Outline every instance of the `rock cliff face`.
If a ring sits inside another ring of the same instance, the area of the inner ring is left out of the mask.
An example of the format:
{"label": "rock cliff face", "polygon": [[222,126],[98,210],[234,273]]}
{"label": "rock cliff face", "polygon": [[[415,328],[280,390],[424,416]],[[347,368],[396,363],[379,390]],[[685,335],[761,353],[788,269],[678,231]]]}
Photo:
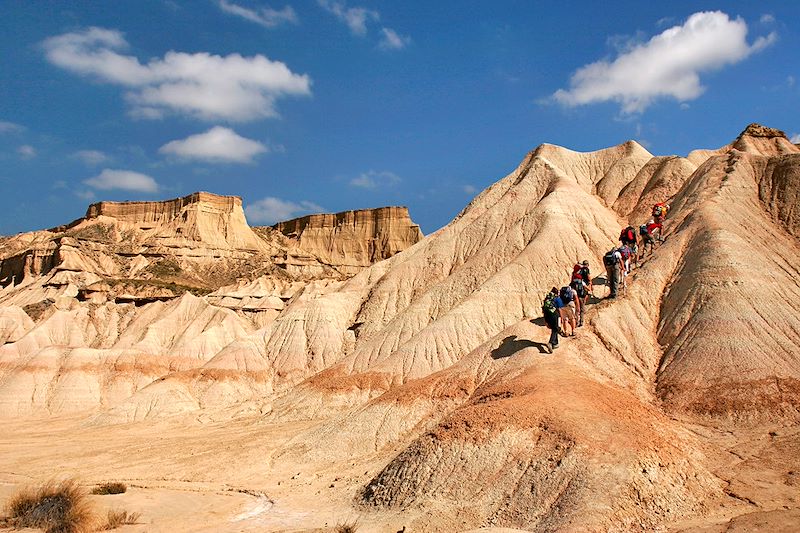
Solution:
{"label": "rock cliff face", "polygon": [[[256,253],[227,244],[214,249],[226,273],[255,257],[302,257],[327,269],[338,253],[374,258],[381,243],[389,256],[349,277],[309,280],[271,262],[259,275],[211,288],[209,280],[225,279],[192,250],[169,256],[115,253],[123,240],[151,250],[170,248],[154,236],[190,206],[170,207],[158,229],[135,213],[124,223],[102,214],[64,230],[2,241],[14,258],[30,252],[29,275],[0,293],[0,437],[0,481],[46,477],[68,464],[90,479],[129,479],[157,491],[172,483],[181,490],[270,494],[256,511],[200,511],[204,528],[249,530],[326,529],[331,518],[356,514],[366,530],[451,532],[491,526],[539,531],[687,531],[795,529],[800,512],[796,493],[800,468],[800,195],[800,150],[771,129],[751,125],[731,145],[681,156],[653,156],[633,141],[585,154],[546,144],[529,153],[515,170],[483,191],[449,225],[393,256],[393,245],[415,231],[412,223],[395,224],[406,212],[315,216],[255,231],[270,251],[238,263],[235,255]],[[601,256],[617,243],[620,227],[645,219],[653,203],[664,200],[673,206],[665,222],[666,241],[642,257],[618,299],[608,300]],[[550,354],[545,345],[549,333],[540,321],[542,296],[552,287],[566,284],[574,262],[588,259],[595,283],[583,326]],[[351,248],[330,243],[331,235],[355,235]],[[143,278],[153,285],[136,301],[128,298]],[[173,530],[201,529],[183,523]]]}
{"label": "rock cliff face", "polygon": [[[64,226],[7,238],[0,243],[0,302],[25,306],[48,300],[69,308],[76,299],[100,303],[107,301],[145,303],[176,298],[187,292],[202,295],[232,284],[245,285],[261,277],[267,280],[255,294],[236,300],[240,290],[226,288],[215,301],[220,305],[253,315],[260,323],[273,314],[276,306],[313,280],[340,280],[417,242],[421,235],[404,208],[386,208],[339,215],[316,215],[305,238],[293,239],[272,228],[250,228],[247,224],[239,197],[199,192],[180,198],[158,202],[100,202],[89,206],[85,217]],[[329,231],[315,224],[324,218],[348,223],[347,227],[338,224]]]}
{"label": "rock cliff face", "polygon": [[314,214],[275,224],[273,228],[289,238],[300,249],[313,253],[324,261],[337,267],[344,272],[352,274],[366,266],[390,257],[418,242],[423,236],[418,225],[413,223],[406,207],[385,207],[374,209],[348,211],[332,214]]}

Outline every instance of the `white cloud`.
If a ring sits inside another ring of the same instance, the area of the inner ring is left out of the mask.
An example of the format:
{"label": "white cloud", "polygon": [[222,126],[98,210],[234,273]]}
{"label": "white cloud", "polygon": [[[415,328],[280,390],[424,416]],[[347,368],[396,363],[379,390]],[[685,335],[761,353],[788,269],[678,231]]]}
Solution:
{"label": "white cloud", "polygon": [[630,51],[621,54],[612,62],[602,60],[579,68],[571,77],[569,90],[561,89],[552,95],[556,101],[569,107],[607,101],[619,102],[624,113],[642,112],[658,98],[671,97],[681,101],[697,99],[705,89],[700,82],[699,74],[736,63],[774,43],[778,37],[774,32],[765,37],[758,37],[751,46],[746,39],[748,26],[740,17],[732,21],[727,14],[717,11],[695,13],[681,26],[674,26],[655,36],[645,43],[633,47]]}
{"label": "white cloud", "polygon": [[268,7],[264,7],[257,9],[252,9],[241,6],[225,0],[219,0],[219,6],[224,12],[238,16],[267,28],[273,28],[283,23],[289,23],[298,24],[298,19],[297,14],[291,6],[287,5],[281,10],[276,10]]}
{"label": "white cloud", "polygon": [[0,133],[16,133],[25,130],[23,126],[11,122],[5,121],[0,121]]}
{"label": "white cloud", "polygon": [[192,54],[172,51],[167,52],[163,58],[155,58],[143,65],[136,57],[120,54],[129,45],[119,31],[93,27],[84,31],[64,34],[49,38],[43,44],[47,58],[52,64],[75,73],[94,77],[102,81],[117,84],[129,89],[125,96],[131,108],[131,114],[139,118],[160,118],[166,111],[211,120],[247,121],[276,115],[275,100],[284,95],[309,95],[311,82],[309,76],[294,74],[283,62],[273,61],[262,55],[247,57],[236,54],[222,56],[201,52]]}
{"label": "white cloud", "polygon": [[158,191],[159,187],[155,180],[151,177],[137,172],[122,170],[105,169],[98,175],[83,181],[83,183],[96,189],[105,190],[119,189],[131,191],[152,193]]}
{"label": "white cloud", "polygon": [[22,159],[31,159],[36,157],[37,153],[36,149],[30,145],[22,145],[17,148],[17,152]]}
{"label": "white cloud", "polygon": [[356,7],[348,8],[344,3],[333,0],[318,0],[318,4],[324,9],[335,16],[347,25],[352,33],[356,35],[363,36],[367,34],[367,21],[376,21],[380,19],[379,12],[360,7]]}
{"label": "white cloud", "polygon": [[246,206],[245,211],[246,216],[250,223],[274,224],[280,221],[286,221],[307,214],[324,212],[324,209],[315,203],[308,201],[301,201],[297,203],[290,201],[283,200],[273,197],[267,197]]}
{"label": "white cloud", "polygon": [[216,126],[204,133],[189,136],[185,139],[172,141],[159,148],[159,153],[173,155],[184,159],[217,162],[250,163],[256,155],[267,152],[267,147],[262,143],[242,137],[229,128]]}
{"label": "white cloud", "polygon": [[374,189],[380,186],[392,186],[402,181],[400,177],[391,172],[385,171],[377,172],[371,170],[361,174],[357,177],[350,180],[349,184],[352,186],[370,189]]}
{"label": "white cloud", "polygon": [[73,157],[80,160],[87,165],[92,166],[98,165],[109,162],[111,158],[101,151],[95,150],[80,150],[71,155]]}
{"label": "white cloud", "polygon": [[382,36],[379,46],[381,49],[388,50],[397,50],[405,48],[411,42],[411,38],[406,36],[402,36],[398,34],[392,29],[383,27],[381,30]]}
{"label": "white cloud", "polygon": [[477,192],[477,188],[475,186],[467,184],[462,187],[462,190],[467,194],[474,194]]}
{"label": "white cloud", "polygon": [[794,143],[795,144],[800,144],[800,133],[794,133],[790,138],[790,142]]}
{"label": "white cloud", "polygon": [[771,24],[775,22],[775,17],[771,14],[763,14],[760,18],[760,22],[763,24]]}
{"label": "white cloud", "polygon": [[74,194],[79,198],[86,201],[90,201],[96,199],[96,196],[94,192],[90,190],[87,190],[83,191],[75,191]]}

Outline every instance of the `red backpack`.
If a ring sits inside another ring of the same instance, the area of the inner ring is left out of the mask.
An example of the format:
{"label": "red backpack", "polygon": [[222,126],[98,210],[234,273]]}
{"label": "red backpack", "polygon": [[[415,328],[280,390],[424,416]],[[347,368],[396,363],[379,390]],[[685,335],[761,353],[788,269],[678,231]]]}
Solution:
{"label": "red backpack", "polygon": [[634,228],[629,226],[622,230],[620,235],[619,240],[624,243],[636,243],[636,236]]}

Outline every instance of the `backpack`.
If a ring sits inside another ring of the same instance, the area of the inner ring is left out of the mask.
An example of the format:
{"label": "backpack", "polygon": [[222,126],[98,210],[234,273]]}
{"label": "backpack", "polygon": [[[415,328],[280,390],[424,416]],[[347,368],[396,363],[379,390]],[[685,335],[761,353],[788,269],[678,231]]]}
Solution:
{"label": "backpack", "polygon": [[624,246],[619,249],[620,254],[621,254],[624,261],[627,261],[631,256],[631,250],[628,246]]}
{"label": "backpack", "polygon": [[616,258],[614,257],[616,250],[612,249],[603,256],[603,262],[605,266],[609,267],[614,266],[617,262]]}
{"label": "backpack", "polygon": [[587,288],[582,279],[573,279],[571,286],[578,296],[580,300],[585,297],[587,293]]}
{"label": "backpack", "polygon": [[636,234],[634,229],[631,225],[622,230],[619,240],[624,243],[636,243]]}
{"label": "backpack", "polygon": [[583,266],[580,273],[581,273],[582,278],[587,285],[589,284],[591,280],[589,267],[587,266]]}
{"label": "backpack", "polygon": [[565,305],[574,300],[575,292],[571,286],[565,286],[560,289],[559,294],[561,298]]}
{"label": "backpack", "polygon": [[552,294],[548,294],[543,301],[542,306],[542,312],[545,317],[552,317],[558,314],[557,308],[556,308],[554,300],[554,296]]}
{"label": "backpack", "polygon": [[647,235],[648,237],[649,233],[647,229],[647,225],[645,224],[644,224],[640,226],[639,230],[639,234],[646,237]]}

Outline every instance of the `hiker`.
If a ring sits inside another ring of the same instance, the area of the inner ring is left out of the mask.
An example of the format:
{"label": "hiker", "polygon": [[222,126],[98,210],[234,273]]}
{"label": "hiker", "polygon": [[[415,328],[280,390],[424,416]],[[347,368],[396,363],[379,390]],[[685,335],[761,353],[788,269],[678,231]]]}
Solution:
{"label": "hiker", "polygon": [[542,305],[542,310],[545,322],[551,332],[548,343],[546,345],[548,352],[552,353],[554,349],[558,347],[558,343],[559,323],[560,313],[555,301],[558,296],[558,289],[554,286],[546,296]]}
{"label": "hiker", "polygon": [[670,208],[670,205],[663,202],[654,204],[652,211],[652,215],[655,222],[659,223],[663,222],[664,218],[666,217],[668,212]]}
{"label": "hiker", "polygon": [[590,292],[593,292],[593,287],[592,280],[590,275],[589,264],[588,260],[583,260],[583,261],[574,265],[571,279],[576,279],[576,277],[580,276],[580,278],[588,288]]}
{"label": "hiker", "polygon": [[571,283],[572,288],[576,291],[580,302],[578,321],[578,327],[582,327],[583,323],[586,305],[588,304],[589,294],[593,292],[593,287],[589,269],[589,264],[587,260],[582,261],[584,262],[574,265]]}
{"label": "hiker", "polygon": [[607,298],[616,298],[618,291],[621,276],[624,266],[622,256],[617,248],[613,248],[603,256],[603,260],[607,275],[607,284],[610,288],[610,292]]}
{"label": "hiker", "polygon": [[623,292],[626,292],[627,282],[627,276],[631,273],[632,263],[636,256],[636,252],[627,245],[624,245],[617,249],[622,258],[622,265],[621,280]]}
{"label": "hiker", "polygon": [[[564,305],[560,308],[564,333],[565,336],[574,336],[577,325],[576,314],[580,313],[580,303],[577,292],[569,285],[561,288],[559,292],[559,297]],[[568,323],[572,332],[567,334],[567,327]]]}
{"label": "hiker", "polygon": [[619,239],[622,245],[627,245],[633,248],[636,244],[637,240],[636,233],[635,229],[631,226],[628,226],[622,230]]}
{"label": "hiker", "polygon": [[[651,253],[655,246],[655,237],[660,242],[664,242],[661,237],[662,223],[657,223],[652,218],[648,223],[640,226],[639,232],[642,238],[642,242],[643,242],[641,258],[643,259],[649,245],[650,248]],[[658,232],[657,238],[654,233]]]}

